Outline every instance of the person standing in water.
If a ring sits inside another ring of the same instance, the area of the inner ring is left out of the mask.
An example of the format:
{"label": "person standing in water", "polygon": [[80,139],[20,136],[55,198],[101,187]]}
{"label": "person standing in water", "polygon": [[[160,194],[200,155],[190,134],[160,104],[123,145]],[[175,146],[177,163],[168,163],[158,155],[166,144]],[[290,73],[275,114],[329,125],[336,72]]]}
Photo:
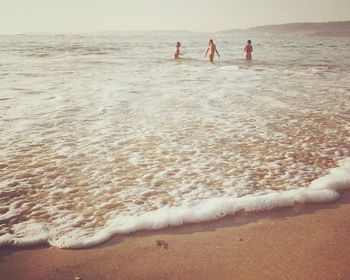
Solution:
{"label": "person standing in water", "polygon": [[206,51],[205,56],[206,57],[209,51],[209,54],[210,62],[213,62],[214,61],[214,57],[215,53],[217,54],[220,59],[220,55],[217,50],[216,46],[211,38],[209,41],[208,47]]}
{"label": "person standing in water", "polygon": [[180,55],[182,55],[182,53],[180,51],[181,43],[179,42],[177,42],[176,47],[173,58],[175,59],[173,60],[179,59]]}
{"label": "person standing in water", "polygon": [[251,42],[251,40],[248,40],[244,48],[245,55],[245,59],[248,61],[252,60],[253,45],[252,47]]}

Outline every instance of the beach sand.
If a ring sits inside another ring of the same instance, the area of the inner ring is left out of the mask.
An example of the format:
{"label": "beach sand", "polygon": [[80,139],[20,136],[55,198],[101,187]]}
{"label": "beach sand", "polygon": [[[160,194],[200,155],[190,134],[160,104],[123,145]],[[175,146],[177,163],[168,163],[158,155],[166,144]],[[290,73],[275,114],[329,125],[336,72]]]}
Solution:
{"label": "beach sand", "polygon": [[0,276],[1,280],[14,279],[84,279],[242,279],[277,280],[290,279],[297,280],[304,279],[313,280],[350,279],[350,191],[345,191],[337,202],[326,204],[297,205],[292,208],[282,208],[255,214],[242,214],[216,221],[154,231],[140,232],[116,237],[97,247],[81,250],[63,250],[43,246],[27,248],[0,248]]}

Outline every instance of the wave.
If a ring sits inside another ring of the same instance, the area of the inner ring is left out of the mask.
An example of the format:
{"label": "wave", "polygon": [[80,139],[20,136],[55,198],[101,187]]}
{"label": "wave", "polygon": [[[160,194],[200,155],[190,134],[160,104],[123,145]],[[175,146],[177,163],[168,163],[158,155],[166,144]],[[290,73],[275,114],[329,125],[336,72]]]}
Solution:
{"label": "wave", "polygon": [[12,52],[20,54],[21,56],[34,57],[48,57],[55,56],[60,54],[83,55],[103,55],[117,53],[122,51],[126,49],[118,47],[91,47],[84,45],[72,45],[66,44],[68,45],[56,45],[58,46],[50,45],[27,45],[22,47],[20,46],[14,47],[10,46],[6,46],[6,48],[0,48],[0,52]]}
{"label": "wave", "polygon": [[[193,223],[205,222],[214,220],[243,211],[252,213],[282,207],[289,207],[299,203],[323,203],[335,201],[340,197],[339,191],[343,189],[350,188],[350,157],[339,162],[339,166],[330,170],[329,174],[313,181],[309,187],[300,188],[293,190],[279,192],[271,191],[268,193],[257,195],[250,195],[238,198],[222,197],[207,199],[191,206],[181,207],[167,207],[157,210],[133,216],[127,215],[119,215],[110,220],[105,228],[97,232],[91,236],[86,236],[82,229],[78,229],[72,230],[69,234],[61,235],[57,229],[52,228],[48,225],[30,224],[24,230],[27,236],[23,237],[6,234],[0,237],[0,247],[8,245],[13,246],[26,246],[47,243],[54,247],[63,248],[84,248],[94,246],[106,241],[115,235],[129,233],[142,230],[153,230]],[[12,217],[9,212],[8,214],[0,216],[0,221],[4,221]]]}

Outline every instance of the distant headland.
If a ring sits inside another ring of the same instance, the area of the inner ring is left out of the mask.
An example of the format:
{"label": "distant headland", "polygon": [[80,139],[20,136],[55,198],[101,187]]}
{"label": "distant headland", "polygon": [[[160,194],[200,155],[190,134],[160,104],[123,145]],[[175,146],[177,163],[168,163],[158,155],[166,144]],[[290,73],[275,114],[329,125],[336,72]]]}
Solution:
{"label": "distant headland", "polygon": [[312,22],[304,23],[293,23],[273,25],[268,25],[253,27],[245,29],[235,29],[223,31],[219,33],[241,33],[241,32],[253,34],[278,35],[303,36],[311,36],[334,37],[350,37],[350,21],[339,21],[337,22],[333,22],[311,23]]}
{"label": "distant headland", "polygon": [[248,36],[253,35],[275,35],[282,36],[319,37],[350,37],[350,20],[348,21],[319,22],[289,23],[285,24],[267,25],[252,27],[244,29],[232,29],[213,32],[202,32],[186,30],[145,30],[133,31],[113,30],[109,30],[90,32],[27,32],[16,34],[17,35],[63,35],[61,36],[70,35],[81,35],[114,36],[112,35],[121,36],[148,36],[152,35],[159,36],[178,36],[200,34],[235,34]]}

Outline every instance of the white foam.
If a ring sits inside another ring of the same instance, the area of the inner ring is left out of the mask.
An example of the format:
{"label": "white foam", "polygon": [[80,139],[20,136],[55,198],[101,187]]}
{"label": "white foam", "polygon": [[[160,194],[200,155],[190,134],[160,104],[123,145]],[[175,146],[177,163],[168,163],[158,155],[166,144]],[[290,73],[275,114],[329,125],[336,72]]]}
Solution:
{"label": "white foam", "polygon": [[18,247],[23,246],[29,246],[36,245],[48,242],[52,234],[41,224],[28,223],[26,224],[24,223],[16,227],[16,236],[11,235],[7,234],[0,236],[0,247],[3,246],[10,245]]}
{"label": "white foam", "polygon": [[136,166],[141,162],[141,158],[139,154],[134,154],[129,160],[129,162]]}
{"label": "white foam", "polygon": [[[265,210],[283,207],[292,206],[298,203],[322,203],[334,201],[340,197],[338,190],[350,187],[350,157],[340,162],[340,166],[331,170],[329,174],[312,182],[310,187],[280,192],[272,192],[261,195],[250,195],[240,198],[220,197],[203,200],[191,206],[173,207],[165,207],[158,210],[132,216],[126,215],[119,215],[111,219],[107,224],[105,228],[96,232],[91,236],[87,236],[83,230],[77,229],[70,231],[69,234],[61,235],[57,229],[50,229],[50,226],[44,227],[42,225],[22,224],[17,234],[26,236],[22,237],[16,237],[6,234],[0,237],[0,246],[9,245],[21,246],[37,244],[47,241],[51,246],[62,248],[80,248],[89,247],[104,242],[116,234],[124,234],[142,230],[152,230],[165,228],[171,226],[178,226],[183,224],[209,221],[231,215],[243,210],[247,212],[257,212]],[[75,219],[70,216],[69,219]]]}
{"label": "white foam", "polygon": [[166,208],[150,212],[137,216],[122,216],[114,218],[107,227],[91,237],[74,239],[74,243],[70,237],[63,236],[59,239],[49,240],[50,245],[62,248],[80,248],[93,246],[107,240],[117,234],[124,234],[142,230],[153,230],[165,228],[171,226],[177,226],[190,223],[194,223],[210,221],[234,214],[243,210],[247,212],[256,212],[281,207],[293,206],[296,203],[321,203],[334,201],[339,198],[339,193],[333,190],[323,189],[325,190],[314,190],[306,188],[278,193],[274,193],[258,196],[249,196],[242,198],[216,198],[203,201],[192,207]]}
{"label": "white foam", "polygon": [[322,189],[339,190],[347,188],[350,188],[350,158],[345,158],[340,162],[340,166],[337,168],[331,169],[329,174],[323,177],[317,179],[312,182],[310,187],[314,189]]}

